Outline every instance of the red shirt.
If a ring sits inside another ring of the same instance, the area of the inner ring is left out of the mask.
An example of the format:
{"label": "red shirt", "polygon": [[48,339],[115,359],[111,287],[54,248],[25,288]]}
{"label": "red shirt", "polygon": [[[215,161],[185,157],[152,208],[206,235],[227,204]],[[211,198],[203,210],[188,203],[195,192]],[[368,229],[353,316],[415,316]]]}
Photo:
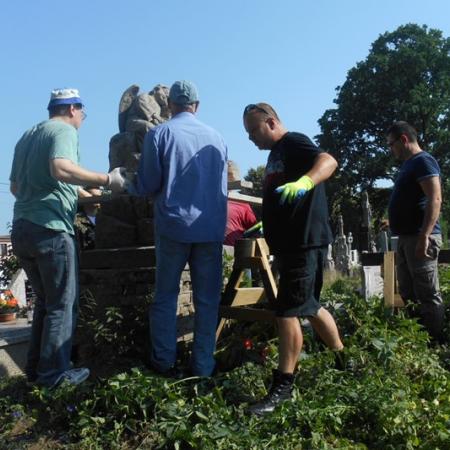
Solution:
{"label": "red shirt", "polygon": [[228,200],[227,204],[228,208],[225,236],[224,244],[227,245],[234,246],[236,240],[241,238],[244,231],[256,224],[257,220],[249,204]]}

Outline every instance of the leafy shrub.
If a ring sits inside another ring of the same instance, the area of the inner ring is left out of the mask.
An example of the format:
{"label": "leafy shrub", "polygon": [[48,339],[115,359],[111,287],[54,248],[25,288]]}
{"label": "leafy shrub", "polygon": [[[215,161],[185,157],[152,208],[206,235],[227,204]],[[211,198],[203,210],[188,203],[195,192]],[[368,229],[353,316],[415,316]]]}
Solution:
{"label": "leafy shrub", "polygon": [[[345,357],[352,362],[352,369],[344,372],[335,370],[333,353],[323,349],[306,327],[305,346],[295,384],[292,402],[286,402],[265,418],[250,417],[245,411],[249,402],[266,394],[272,368],[277,364],[276,341],[272,327],[265,324],[238,324],[229,330],[218,351],[218,357],[228,360],[238,348],[241,359],[234,368],[211,379],[194,377],[179,381],[170,381],[155,375],[138,366],[118,374],[77,387],[63,387],[53,392],[35,388],[31,392],[22,379],[3,380],[0,384],[0,432],[3,448],[24,448],[30,442],[38,442],[44,436],[57,448],[90,449],[263,449],[426,449],[448,450],[450,439],[450,379],[446,359],[449,353],[448,347],[430,347],[428,335],[416,321],[406,318],[403,313],[387,314],[379,300],[366,301],[356,294],[355,283],[340,280],[324,290],[323,299],[336,316],[346,344]],[[449,274],[442,275],[444,297],[448,300]],[[97,339],[114,339],[109,333],[102,331]]]}

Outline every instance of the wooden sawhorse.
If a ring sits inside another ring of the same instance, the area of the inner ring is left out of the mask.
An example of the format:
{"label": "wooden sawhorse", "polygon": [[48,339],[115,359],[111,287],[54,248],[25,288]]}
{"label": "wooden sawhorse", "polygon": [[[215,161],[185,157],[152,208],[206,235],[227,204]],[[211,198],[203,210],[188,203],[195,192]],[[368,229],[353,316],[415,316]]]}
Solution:
{"label": "wooden sawhorse", "polygon": [[[277,285],[269,263],[269,250],[264,238],[257,238],[255,239],[243,239],[236,241],[235,248],[233,268],[228,282],[223,293],[219,313],[220,320],[216,332],[216,339],[217,341],[227,319],[232,319],[250,321],[273,321],[275,317],[274,312],[270,310],[255,308],[243,308],[243,306],[253,305],[266,298],[271,305],[276,299],[277,293]],[[242,281],[245,269],[259,270],[264,287],[257,287],[243,288],[239,287]]]}

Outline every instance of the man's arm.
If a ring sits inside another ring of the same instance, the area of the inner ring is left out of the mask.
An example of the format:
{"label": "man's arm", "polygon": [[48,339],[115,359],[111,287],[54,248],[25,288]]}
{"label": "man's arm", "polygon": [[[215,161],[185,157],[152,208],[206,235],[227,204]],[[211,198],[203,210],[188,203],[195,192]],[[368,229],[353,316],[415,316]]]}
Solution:
{"label": "man's arm", "polygon": [[127,188],[128,182],[125,177],[125,167],[117,167],[107,174],[98,173],[84,169],[71,161],[71,160],[63,158],[50,159],[50,173],[56,180],[70,184],[79,185],[102,186],[106,187],[114,192],[124,192]]}
{"label": "man's arm", "polygon": [[281,194],[280,202],[282,205],[286,201],[291,202],[303,196],[318,184],[328,179],[334,172],[337,167],[337,162],[329,153],[319,153],[315,159],[312,168],[304,175],[296,181],[285,184],[276,188],[276,192]]}
{"label": "man's arm", "polygon": [[315,160],[312,169],[305,174],[313,181],[314,185],[316,185],[330,178],[336,169],[338,164],[334,157],[327,153],[319,153]]}
{"label": "man's arm", "polygon": [[421,231],[419,235],[419,240],[418,240],[415,253],[417,258],[422,259],[427,257],[427,251],[429,242],[428,239],[439,217],[442,202],[440,177],[436,176],[432,176],[419,181],[419,183],[427,199],[427,203],[425,209],[425,213]]}
{"label": "man's arm", "polygon": [[80,185],[105,186],[108,184],[108,175],[90,171],[82,168],[71,161],[71,160],[63,158],[50,159],[50,172],[53,178],[59,181],[71,184]]}

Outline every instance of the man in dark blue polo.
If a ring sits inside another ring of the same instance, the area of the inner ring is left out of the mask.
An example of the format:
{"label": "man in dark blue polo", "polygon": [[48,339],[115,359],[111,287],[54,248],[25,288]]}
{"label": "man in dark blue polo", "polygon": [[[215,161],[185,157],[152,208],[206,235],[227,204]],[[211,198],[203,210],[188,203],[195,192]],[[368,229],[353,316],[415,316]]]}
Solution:
{"label": "man in dark blue polo", "polygon": [[406,122],[400,121],[394,123],[387,132],[387,142],[394,157],[402,162],[389,203],[389,222],[392,234],[399,237],[397,253],[397,275],[400,295],[405,302],[411,302],[419,308],[418,315],[421,322],[428,331],[431,337],[438,342],[442,339],[442,332],[444,321],[444,307],[439,287],[437,260],[442,241],[439,217],[442,202],[441,191],[440,169],[436,160],[428,153],[422,150],[418,143],[416,130]]}

